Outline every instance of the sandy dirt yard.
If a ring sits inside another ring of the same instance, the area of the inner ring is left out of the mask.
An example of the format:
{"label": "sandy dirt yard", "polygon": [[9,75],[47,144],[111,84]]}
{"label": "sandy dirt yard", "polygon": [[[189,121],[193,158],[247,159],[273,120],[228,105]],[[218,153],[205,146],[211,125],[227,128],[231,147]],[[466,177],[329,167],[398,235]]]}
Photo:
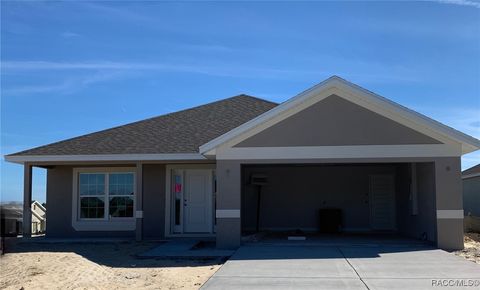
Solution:
{"label": "sandy dirt yard", "polygon": [[466,259],[474,262],[480,264],[480,233],[465,233],[464,240],[464,249],[460,251],[456,251],[455,253],[456,255],[464,257]]}
{"label": "sandy dirt yard", "polygon": [[55,244],[21,243],[8,241],[5,255],[0,257],[0,289],[133,289],[198,289],[217,271],[223,261],[219,260],[189,260],[139,259],[134,256],[159,244],[153,243],[137,243],[133,242],[113,243],[69,243]]}

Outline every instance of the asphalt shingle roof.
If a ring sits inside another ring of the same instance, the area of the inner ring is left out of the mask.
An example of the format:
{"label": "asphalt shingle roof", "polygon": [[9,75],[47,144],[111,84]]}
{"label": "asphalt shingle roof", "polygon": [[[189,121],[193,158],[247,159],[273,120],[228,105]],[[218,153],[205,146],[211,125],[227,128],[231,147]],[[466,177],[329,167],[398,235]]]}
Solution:
{"label": "asphalt shingle roof", "polygon": [[464,176],[472,174],[480,173],[480,164],[477,165],[463,171],[462,174]]}
{"label": "asphalt shingle roof", "polygon": [[196,107],[132,123],[54,143],[12,154],[9,156],[48,155],[79,155],[102,154],[144,154],[167,153],[198,153],[198,147],[273,108],[279,104],[246,95],[240,95],[233,97]]}

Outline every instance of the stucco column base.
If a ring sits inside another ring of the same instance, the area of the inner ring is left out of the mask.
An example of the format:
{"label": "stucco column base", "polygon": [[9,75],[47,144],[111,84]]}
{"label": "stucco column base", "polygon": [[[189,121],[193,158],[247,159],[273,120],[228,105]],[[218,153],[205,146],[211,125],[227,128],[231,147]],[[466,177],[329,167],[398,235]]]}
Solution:
{"label": "stucco column base", "polygon": [[437,219],[437,246],[442,249],[447,250],[461,250],[464,248],[463,233],[464,228],[463,227],[463,219]]}
{"label": "stucco column base", "polygon": [[240,212],[241,204],[241,167],[239,161],[221,160],[217,160],[217,166],[216,170],[217,184],[216,216],[217,220],[216,235],[216,247],[220,249],[235,249],[239,247],[241,240],[241,216]]}
{"label": "stucco column base", "polygon": [[241,225],[240,218],[217,218],[216,239],[216,247],[219,249],[236,249],[240,246],[241,242]]}
{"label": "stucco column base", "polygon": [[464,229],[463,222],[463,197],[462,192],[461,163],[459,157],[447,157],[445,158],[436,158],[435,163],[436,204],[437,212],[437,246],[442,249],[449,250],[456,250],[463,249],[463,233]]}

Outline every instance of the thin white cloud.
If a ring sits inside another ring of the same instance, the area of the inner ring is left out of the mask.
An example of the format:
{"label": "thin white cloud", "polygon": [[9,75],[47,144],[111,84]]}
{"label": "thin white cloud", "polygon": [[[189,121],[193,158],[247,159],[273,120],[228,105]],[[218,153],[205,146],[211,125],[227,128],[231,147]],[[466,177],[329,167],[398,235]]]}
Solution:
{"label": "thin white cloud", "polygon": [[151,70],[163,72],[175,72],[201,74],[207,75],[229,77],[245,77],[249,78],[254,77],[280,79],[286,79],[298,77],[313,76],[323,76],[328,75],[327,72],[312,70],[300,70],[280,69],[261,67],[242,66],[235,64],[206,65],[184,64],[154,63],[120,62],[111,62],[107,61],[93,62],[60,62],[38,61],[6,61],[2,63],[2,69],[9,71],[16,71],[21,70],[25,71],[48,70],[105,70],[128,71],[140,71]]}
{"label": "thin white cloud", "polygon": [[2,93],[6,95],[11,95],[32,94],[37,94],[53,92],[57,92],[64,91],[70,88],[72,83],[70,82],[72,81],[66,81],[62,83],[54,85],[37,85],[23,86],[5,89],[2,89]]}
{"label": "thin white cloud", "polygon": [[476,124],[480,119],[480,106],[478,103],[476,108],[474,103],[471,108],[463,108],[447,107],[443,108],[435,107],[417,107],[416,110],[455,129],[470,135],[480,140],[480,127]]}
{"label": "thin white cloud", "polygon": [[435,2],[438,2],[446,4],[451,4],[463,6],[468,6],[480,9],[480,1],[470,0],[438,0]]}
{"label": "thin white cloud", "polygon": [[112,62],[108,61],[90,62],[61,62],[39,61],[6,61],[2,63],[2,68],[8,70],[85,70],[147,70],[172,71],[198,73],[213,74],[221,74],[220,72],[214,73],[215,68],[207,66],[184,65],[180,64],[147,63],[127,62]]}
{"label": "thin white cloud", "polygon": [[3,61],[2,64],[2,69],[13,70],[71,70],[78,69],[76,70],[87,69],[95,70],[104,69],[151,69],[159,66],[158,65],[135,63],[110,62],[106,61],[98,62],[62,62],[40,61]]}
{"label": "thin white cloud", "polygon": [[114,71],[108,72],[98,72],[88,76],[73,78],[68,78],[61,83],[52,85],[48,84],[44,85],[40,85],[22,86],[4,89],[2,89],[2,93],[6,95],[19,95],[32,94],[55,93],[59,93],[66,94],[75,92],[79,90],[87,87],[94,84],[118,79],[125,76],[125,75],[120,72]]}
{"label": "thin white cloud", "polygon": [[63,31],[60,35],[61,37],[66,38],[73,38],[80,37],[80,34],[68,31],[64,32]]}
{"label": "thin white cloud", "polygon": [[[40,61],[4,61],[2,64],[2,72],[17,71],[58,70],[105,70],[130,71],[146,71],[151,70],[162,72],[171,72],[201,74],[213,76],[251,78],[315,81],[323,79],[335,74],[361,83],[384,82],[415,82],[420,80],[412,75],[410,70],[402,69],[395,67],[378,66],[378,64],[372,63],[368,66],[366,62],[362,64],[367,67],[375,67],[376,72],[367,74],[363,73],[356,73],[350,70],[335,69],[289,69],[266,67],[256,67],[243,65],[240,63],[220,63],[208,65],[200,64],[149,63],[133,62],[118,62],[106,61],[84,62],[62,62]],[[389,74],[384,73],[388,70]],[[395,75],[394,71],[398,71]]]}
{"label": "thin white cloud", "polygon": [[[207,52],[214,52],[218,53],[227,52],[242,51],[241,49],[229,47],[229,46],[222,45],[208,44],[173,44],[185,49]],[[249,51],[254,51],[253,49]]]}
{"label": "thin white cloud", "polygon": [[[366,85],[373,83],[407,83],[417,82],[421,80],[412,69],[399,66],[386,65],[372,62],[354,62],[356,69],[351,70],[352,63],[345,60],[340,60],[335,63],[328,63],[323,66],[319,65],[319,69],[305,69],[265,67],[260,66],[256,67],[239,63],[226,62],[204,64],[184,63],[138,62],[95,61],[66,62],[46,61],[2,61],[1,66],[3,75],[24,73],[29,74],[41,71],[53,72],[58,71],[66,71],[64,75],[87,74],[91,73],[91,76],[74,77],[67,77],[61,82],[54,84],[26,85],[14,87],[3,87],[1,91],[5,94],[16,95],[54,93],[71,93],[97,83],[115,80],[120,78],[131,77],[139,74],[166,73],[176,73],[197,74],[218,77],[229,77],[299,81],[313,84],[332,75],[339,75],[354,82]],[[278,96],[275,100],[279,100]]]}

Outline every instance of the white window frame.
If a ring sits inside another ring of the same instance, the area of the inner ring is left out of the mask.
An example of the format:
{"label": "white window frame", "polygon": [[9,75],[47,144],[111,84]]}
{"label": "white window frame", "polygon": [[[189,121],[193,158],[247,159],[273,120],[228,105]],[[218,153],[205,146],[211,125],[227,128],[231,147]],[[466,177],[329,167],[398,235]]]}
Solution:
{"label": "white window frame", "polygon": [[[85,167],[83,168],[74,168],[73,171],[72,206],[72,227],[78,231],[131,231],[135,230],[136,224],[135,211],[136,213],[136,172],[135,167],[93,167],[89,168]],[[80,218],[80,198],[78,190],[79,188],[79,176],[81,173],[94,174],[105,174],[105,213],[104,218]],[[132,173],[134,178],[133,187],[134,192],[133,196],[129,195],[128,197],[133,197],[134,207],[132,217],[109,217],[109,200],[110,196],[108,192],[109,175],[115,173]]]}
{"label": "white window frame", "polygon": [[[77,212],[76,216],[77,220],[83,221],[108,220],[108,210],[109,212],[108,205],[108,196],[107,192],[108,186],[107,188],[108,176],[109,172],[98,172],[94,171],[96,172],[78,172],[77,175],[77,180],[74,185],[77,187],[77,197],[76,195],[77,202],[77,206],[76,210]],[[80,174],[100,174],[104,175],[104,195],[84,195],[80,196],[80,194],[78,191],[80,186],[79,179]],[[81,218],[80,208],[81,206],[80,199],[84,197],[86,198],[95,197],[103,197],[104,199],[104,217],[102,218]]]}

